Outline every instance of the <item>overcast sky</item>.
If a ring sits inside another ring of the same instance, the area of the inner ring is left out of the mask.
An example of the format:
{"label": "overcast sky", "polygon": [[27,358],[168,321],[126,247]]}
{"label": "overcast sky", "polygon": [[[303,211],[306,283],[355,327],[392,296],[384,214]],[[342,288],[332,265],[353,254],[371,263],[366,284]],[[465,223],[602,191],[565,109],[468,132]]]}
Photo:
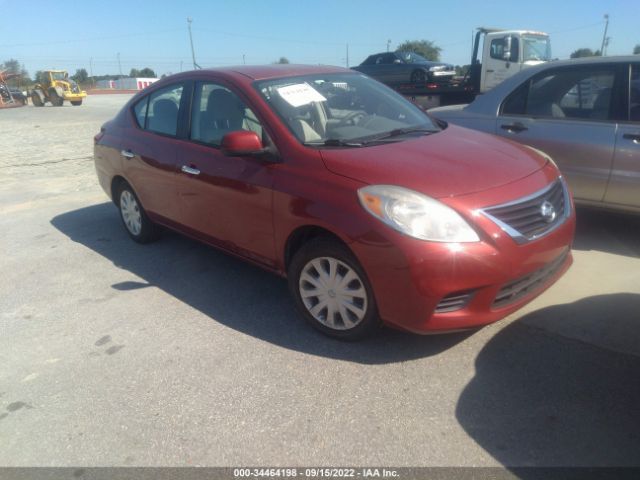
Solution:
{"label": "overcast sky", "polygon": [[388,40],[392,49],[405,40],[429,39],[442,48],[441,60],[460,65],[470,63],[472,30],[479,26],[538,30],[551,34],[553,57],[566,58],[577,48],[600,49],[604,31],[604,13],[609,14],[609,55],[631,54],[635,45],[640,43],[640,0],[621,0],[604,2],[567,0],[561,1],[538,0],[528,1],[456,1],[404,0],[400,2],[345,0],[306,1],[302,0],[238,1],[122,1],[82,2],[68,1],[55,7],[50,1],[36,0],[17,13],[15,1],[0,0],[1,11],[14,13],[13,21],[5,21],[0,28],[0,62],[13,58],[22,62],[32,77],[36,70],[58,68],[73,72],[82,67],[94,75],[128,73],[131,68],[151,67],[159,75],[193,68],[186,18],[191,17],[196,60],[202,67],[271,63],[284,56],[293,63],[346,65],[348,44],[350,66],[358,65],[369,54],[386,50]]}

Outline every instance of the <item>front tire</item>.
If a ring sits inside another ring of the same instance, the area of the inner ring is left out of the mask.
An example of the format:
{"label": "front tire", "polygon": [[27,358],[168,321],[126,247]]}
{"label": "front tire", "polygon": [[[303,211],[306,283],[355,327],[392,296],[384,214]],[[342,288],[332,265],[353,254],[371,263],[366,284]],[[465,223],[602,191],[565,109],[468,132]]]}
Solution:
{"label": "front tire", "polygon": [[425,83],[427,79],[427,77],[425,71],[421,70],[417,70],[411,73],[411,82],[414,83]]}
{"label": "front tire", "polygon": [[126,230],[130,237],[135,241],[142,244],[149,243],[155,240],[159,237],[159,232],[158,228],[149,218],[141,204],[137,196],[129,184],[123,182],[117,190],[116,197],[121,219]]}
{"label": "front tire", "polygon": [[358,340],[370,335],[378,329],[380,322],[372,289],[364,271],[355,257],[344,245],[330,238],[320,237],[311,240],[295,253],[288,270],[289,287],[297,308],[307,321],[315,328],[326,335],[343,340]]}
{"label": "front tire", "polygon": [[55,89],[51,88],[49,92],[50,96],[50,100],[53,106],[59,106],[57,107],[63,106],[64,99],[60,96],[58,94]]}
{"label": "front tire", "polygon": [[71,105],[74,106],[78,106],[82,105],[82,100],[78,100],[76,101],[70,101]]}
{"label": "front tire", "polygon": [[44,103],[41,98],[39,94],[35,91],[34,91],[31,96],[33,105],[37,107],[40,107],[44,106]]}

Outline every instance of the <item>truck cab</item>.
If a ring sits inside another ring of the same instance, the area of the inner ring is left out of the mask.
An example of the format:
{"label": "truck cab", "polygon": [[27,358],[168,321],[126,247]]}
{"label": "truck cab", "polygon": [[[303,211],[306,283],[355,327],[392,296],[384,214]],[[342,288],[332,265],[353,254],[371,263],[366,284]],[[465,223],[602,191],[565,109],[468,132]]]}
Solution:
{"label": "truck cab", "polygon": [[477,55],[478,51],[479,35],[484,34],[479,90],[480,94],[486,92],[507,78],[530,66],[536,65],[551,60],[551,48],[548,34],[541,32],[525,30],[504,30],[480,28],[477,33],[472,62],[472,66],[478,65],[479,61]]}

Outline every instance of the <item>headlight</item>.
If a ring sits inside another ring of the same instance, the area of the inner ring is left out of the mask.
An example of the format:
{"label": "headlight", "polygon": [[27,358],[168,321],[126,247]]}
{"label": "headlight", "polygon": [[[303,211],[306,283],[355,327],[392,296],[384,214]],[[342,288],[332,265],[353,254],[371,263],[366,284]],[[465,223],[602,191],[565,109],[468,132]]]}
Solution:
{"label": "headlight", "polygon": [[538,149],[529,145],[522,145],[526,147],[540,155],[544,158],[550,163],[557,168],[559,168],[558,167],[554,160],[547,154],[541,150]]}
{"label": "headlight", "polygon": [[358,196],[363,207],[371,214],[396,230],[414,238],[439,242],[475,242],[480,240],[477,234],[457,212],[440,202],[425,195],[402,187],[386,185],[366,186],[358,190]]}

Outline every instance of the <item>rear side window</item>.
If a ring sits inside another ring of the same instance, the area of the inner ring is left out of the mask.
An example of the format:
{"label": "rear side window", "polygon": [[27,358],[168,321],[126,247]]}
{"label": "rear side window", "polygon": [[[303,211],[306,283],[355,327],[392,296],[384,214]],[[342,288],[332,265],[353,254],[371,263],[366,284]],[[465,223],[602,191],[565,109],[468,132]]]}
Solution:
{"label": "rear side window", "polygon": [[178,113],[183,91],[183,85],[173,85],[157,91],[149,96],[146,119],[145,129],[162,134],[174,136],[177,135]]}

